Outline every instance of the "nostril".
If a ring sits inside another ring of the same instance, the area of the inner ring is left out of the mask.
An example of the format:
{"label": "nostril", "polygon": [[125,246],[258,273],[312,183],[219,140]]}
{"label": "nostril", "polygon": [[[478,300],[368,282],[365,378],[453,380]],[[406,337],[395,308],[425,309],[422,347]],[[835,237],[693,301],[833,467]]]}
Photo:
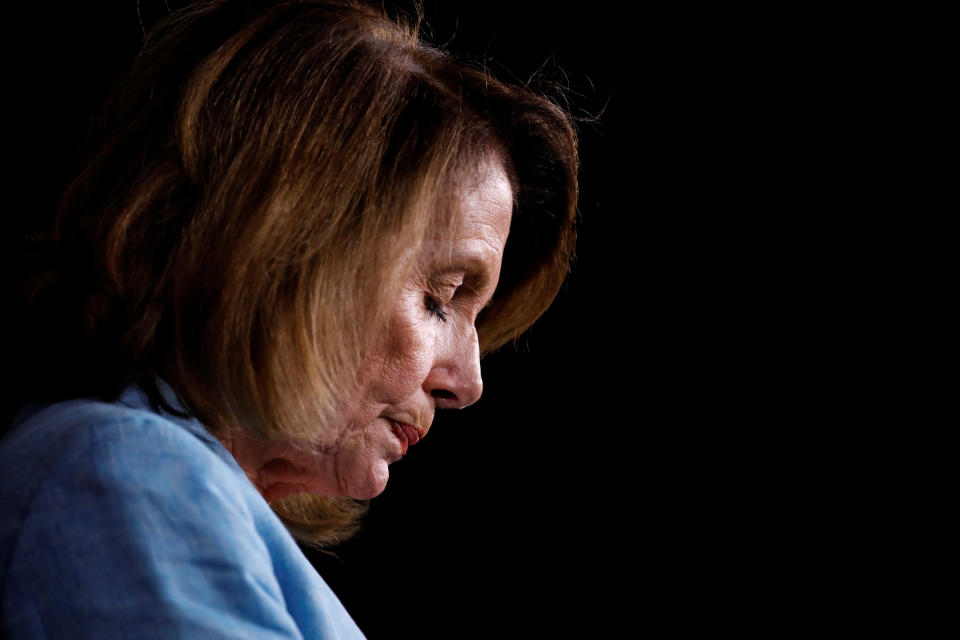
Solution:
{"label": "nostril", "polygon": [[435,389],[430,392],[432,397],[442,399],[450,399],[454,400],[458,397],[453,392],[443,389]]}

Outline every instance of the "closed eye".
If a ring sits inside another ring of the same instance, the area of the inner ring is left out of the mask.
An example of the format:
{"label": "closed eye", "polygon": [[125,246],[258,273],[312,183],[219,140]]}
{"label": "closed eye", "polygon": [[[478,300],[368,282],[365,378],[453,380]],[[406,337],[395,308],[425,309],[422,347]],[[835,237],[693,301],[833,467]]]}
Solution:
{"label": "closed eye", "polygon": [[429,313],[433,315],[443,322],[447,322],[447,314],[442,307],[437,301],[436,299],[429,295],[425,295],[424,301],[425,307]]}

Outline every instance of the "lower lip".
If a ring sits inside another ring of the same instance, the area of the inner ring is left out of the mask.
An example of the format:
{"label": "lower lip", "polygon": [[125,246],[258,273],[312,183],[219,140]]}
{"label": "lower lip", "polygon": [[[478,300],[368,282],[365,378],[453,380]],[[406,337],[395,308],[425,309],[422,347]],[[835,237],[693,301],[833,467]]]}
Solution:
{"label": "lower lip", "polygon": [[402,446],[402,455],[406,455],[408,447],[417,443],[424,435],[422,430],[417,427],[408,424],[390,420],[390,424],[394,433],[400,441]]}

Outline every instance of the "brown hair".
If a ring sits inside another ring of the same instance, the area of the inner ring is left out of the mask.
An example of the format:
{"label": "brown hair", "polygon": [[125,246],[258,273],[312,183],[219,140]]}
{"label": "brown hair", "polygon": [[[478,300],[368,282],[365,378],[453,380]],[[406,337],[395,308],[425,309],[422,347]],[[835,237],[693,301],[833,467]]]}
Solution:
{"label": "brown hair", "polygon": [[[574,241],[577,160],[574,130],[562,108],[524,88],[507,85],[419,41],[418,29],[367,4],[345,0],[260,3],[216,0],[196,3],[169,16],[149,33],[139,56],[100,116],[97,151],[63,196],[42,268],[31,283],[22,323],[33,335],[22,392],[23,399],[52,400],[91,394],[112,401],[131,382],[140,382],[157,405],[166,407],[156,381],[162,378],[175,390],[184,407],[215,433],[237,424],[263,437],[304,436],[338,414],[335,398],[352,382],[367,346],[382,327],[398,270],[391,246],[417,246],[444,199],[482,162],[494,155],[513,181],[516,204],[497,293],[477,321],[482,353],[517,338],[550,305],[566,275]],[[360,512],[353,501],[296,496],[273,505],[298,537],[316,543],[336,541]]]}

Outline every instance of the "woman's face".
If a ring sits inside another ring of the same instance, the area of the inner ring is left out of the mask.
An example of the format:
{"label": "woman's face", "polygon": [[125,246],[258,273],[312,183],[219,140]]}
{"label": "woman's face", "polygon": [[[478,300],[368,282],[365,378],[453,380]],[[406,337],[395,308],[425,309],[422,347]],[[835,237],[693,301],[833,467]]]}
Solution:
{"label": "woman's face", "polygon": [[389,319],[388,329],[361,371],[357,395],[337,429],[330,429],[325,440],[314,443],[313,454],[284,444],[264,445],[236,432],[224,441],[268,502],[299,492],[367,499],[382,493],[389,477],[388,465],[404,456],[408,447],[429,433],[436,407],[461,408],[478,401],[482,390],[477,333],[475,327],[476,317],[492,296],[497,283],[512,212],[512,193],[508,179],[500,166],[490,166],[474,188],[463,191],[451,208],[451,224],[428,236],[403,279],[403,285]]}

